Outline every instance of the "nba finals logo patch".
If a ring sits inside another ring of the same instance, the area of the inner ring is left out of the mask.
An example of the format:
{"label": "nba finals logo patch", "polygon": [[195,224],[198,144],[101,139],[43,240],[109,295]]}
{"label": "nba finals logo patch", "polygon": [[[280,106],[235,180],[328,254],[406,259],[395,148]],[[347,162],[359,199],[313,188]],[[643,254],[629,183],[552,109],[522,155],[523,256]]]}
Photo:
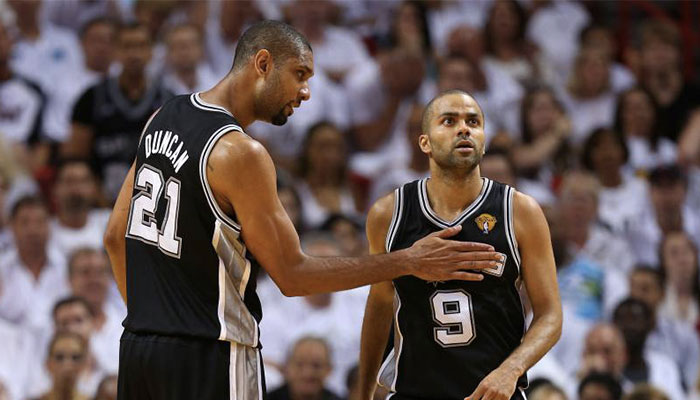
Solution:
{"label": "nba finals logo patch", "polygon": [[476,218],[475,222],[480,230],[485,234],[487,234],[492,231],[495,226],[498,220],[493,216],[487,213],[483,213]]}

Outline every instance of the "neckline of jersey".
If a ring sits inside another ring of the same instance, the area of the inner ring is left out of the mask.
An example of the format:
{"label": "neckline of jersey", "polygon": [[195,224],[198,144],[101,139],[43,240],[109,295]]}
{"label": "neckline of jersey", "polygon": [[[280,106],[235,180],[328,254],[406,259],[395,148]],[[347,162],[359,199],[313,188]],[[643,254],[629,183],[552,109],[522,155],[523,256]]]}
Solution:
{"label": "neckline of jersey", "polygon": [[461,224],[466,218],[483,204],[491,189],[492,185],[492,181],[488,178],[482,177],[482,187],[480,192],[476,199],[457,217],[451,222],[446,221],[437,215],[437,214],[431,207],[427,191],[427,180],[430,178],[424,178],[419,181],[419,185],[418,195],[421,208],[426,218],[436,225],[442,228],[449,228]]}
{"label": "neckline of jersey", "polygon": [[234,117],[228,110],[223,107],[207,102],[202,99],[200,95],[201,92],[196,92],[191,95],[191,101],[196,107],[210,111],[222,112],[232,117]]}

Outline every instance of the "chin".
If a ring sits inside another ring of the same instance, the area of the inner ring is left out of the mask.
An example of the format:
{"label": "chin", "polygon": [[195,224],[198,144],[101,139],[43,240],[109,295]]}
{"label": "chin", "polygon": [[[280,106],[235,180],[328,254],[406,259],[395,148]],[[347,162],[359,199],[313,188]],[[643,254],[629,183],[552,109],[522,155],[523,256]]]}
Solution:
{"label": "chin", "polygon": [[280,126],[281,126],[287,123],[288,117],[281,113],[272,117],[270,121],[273,125]]}

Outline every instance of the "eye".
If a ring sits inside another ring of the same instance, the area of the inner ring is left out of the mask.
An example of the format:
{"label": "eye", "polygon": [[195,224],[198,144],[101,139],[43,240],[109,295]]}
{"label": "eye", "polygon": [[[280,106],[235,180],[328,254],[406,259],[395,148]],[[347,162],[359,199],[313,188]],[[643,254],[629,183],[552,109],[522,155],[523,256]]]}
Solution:
{"label": "eye", "polygon": [[298,70],[297,73],[297,75],[299,79],[303,79],[304,73],[304,71],[302,70]]}
{"label": "eye", "polygon": [[443,124],[448,125],[452,125],[454,123],[454,119],[451,117],[447,117],[443,120]]}
{"label": "eye", "polygon": [[473,119],[469,119],[468,123],[471,125],[477,125],[479,124],[479,120],[475,118],[471,118]]}

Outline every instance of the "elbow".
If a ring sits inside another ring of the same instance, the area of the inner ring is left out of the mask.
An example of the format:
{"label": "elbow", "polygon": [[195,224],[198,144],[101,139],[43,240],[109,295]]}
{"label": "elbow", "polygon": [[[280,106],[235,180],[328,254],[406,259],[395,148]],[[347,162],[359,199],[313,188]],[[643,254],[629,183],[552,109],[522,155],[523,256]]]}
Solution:
{"label": "elbow", "polygon": [[283,277],[275,280],[282,294],[287,297],[292,297],[305,296],[310,294],[309,290],[305,290],[303,283],[291,277]]}
{"label": "elbow", "polygon": [[104,246],[108,253],[112,251],[119,245],[120,237],[116,230],[108,226],[103,236],[103,242]]}

